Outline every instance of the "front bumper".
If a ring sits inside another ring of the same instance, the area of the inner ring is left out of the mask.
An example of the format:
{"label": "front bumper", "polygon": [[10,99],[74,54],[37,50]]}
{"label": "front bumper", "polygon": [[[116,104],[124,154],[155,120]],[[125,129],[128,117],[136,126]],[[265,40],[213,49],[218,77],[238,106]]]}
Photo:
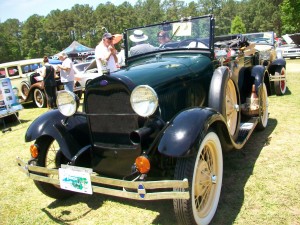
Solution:
{"label": "front bumper", "polygon": [[[93,193],[97,193],[119,197],[138,200],[152,200],[175,199],[188,199],[190,198],[188,190],[188,179],[180,180],[173,180],[151,181],[129,181],[109,178],[100,176],[94,173],[92,173],[90,178],[92,183],[92,187]],[[30,165],[18,157],[17,157],[16,161],[18,166],[20,170],[26,174],[30,178],[34,180],[52,184],[60,187],[59,174],[58,169],[48,169],[48,168]],[[145,187],[141,190],[140,186]]]}

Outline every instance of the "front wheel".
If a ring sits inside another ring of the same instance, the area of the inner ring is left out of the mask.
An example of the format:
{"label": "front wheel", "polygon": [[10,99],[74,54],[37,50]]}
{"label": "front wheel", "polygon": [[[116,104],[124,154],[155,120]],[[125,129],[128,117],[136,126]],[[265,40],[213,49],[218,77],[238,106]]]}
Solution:
{"label": "front wheel", "polygon": [[178,223],[187,225],[198,224],[204,225],[210,223],[216,211],[219,201],[222,183],[223,171],[223,161],[221,144],[218,137],[215,132],[208,132],[200,144],[197,155],[187,158],[182,158],[178,159],[175,170],[175,180],[181,180],[187,178],[189,182],[189,187],[190,199],[174,199],[173,202],[176,216]]}
{"label": "front wheel", "polygon": [[275,81],[274,83],[275,91],[276,95],[279,96],[284,95],[286,91],[286,71],[284,67],[277,67],[275,71],[275,76],[279,76],[284,78],[281,79],[281,77],[279,81]]}
{"label": "front wheel", "polygon": [[47,103],[46,97],[44,92],[41,90],[37,88],[34,91],[34,102],[37,107],[40,108],[46,107]]}
{"label": "front wheel", "polygon": [[[57,141],[52,138],[48,137],[44,137],[39,139],[38,139],[35,144],[37,145],[39,149],[39,153],[36,165],[39,166],[47,168],[56,169],[61,167],[61,164],[67,164],[67,160],[66,159],[63,155],[60,150],[60,147]],[[62,189],[60,189],[60,187],[53,184],[46,183],[39,181],[34,180],[34,182],[37,187],[41,192],[49,197],[57,199],[64,199],[74,195],[74,192],[67,191]],[[54,178],[55,175],[50,175]]]}

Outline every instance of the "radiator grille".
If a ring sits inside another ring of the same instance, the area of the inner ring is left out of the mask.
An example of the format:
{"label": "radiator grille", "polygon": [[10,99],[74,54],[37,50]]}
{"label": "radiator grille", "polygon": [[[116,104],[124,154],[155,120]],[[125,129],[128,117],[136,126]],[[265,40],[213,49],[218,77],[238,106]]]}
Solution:
{"label": "radiator grille", "polygon": [[120,84],[117,88],[108,89],[107,87],[104,87],[108,90],[102,90],[101,87],[88,92],[86,100],[86,111],[91,131],[91,135],[94,143],[100,146],[102,142],[106,147],[108,143],[113,148],[123,145],[132,145],[129,139],[129,134],[134,130],[138,129],[138,116],[134,112],[131,107],[130,101],[130,97],[129,93],[126,88],[120,88]]}

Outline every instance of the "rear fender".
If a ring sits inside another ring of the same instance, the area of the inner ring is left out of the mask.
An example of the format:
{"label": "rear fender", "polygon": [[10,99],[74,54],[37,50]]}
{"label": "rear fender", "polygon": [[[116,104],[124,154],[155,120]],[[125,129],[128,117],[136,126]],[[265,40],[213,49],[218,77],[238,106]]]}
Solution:
{"label": "rear fender", "polygon": [[63,153],[70,161],[74,157],[82,147],[88,144],[89,137],[88,130],[87,122],[85,116],[81,114],[76,114],[73,116],[68,118],[67,125],[63,125],[62,121],[65,121],[66,117],[61,114],[58,110],[50,110],[36,119],[29,127],[26,132],[25,137],[25,141],[28,142],[33,141],[43,136],[50,136],[56,140],[60,146]]}
{"label": "rear fender", "polygon": [[225,120],[221,114],[214,110],[209,108],[194,108],[182,112],[177,115],[174,119],[169,122],[163,133],[158,146],[158,150],[161,154],[173,157],[181,157],[188,156],[193,154],[198,150],[193,148],[198,140],[199,141],[211,126],[211,125],[217,121],[223,122],[226,128],[226,124]]}
{"label": "rear fender", "polygon": [[275,71],[277,67],[281,67],[279,68],[283,67],[286,68],[286,63],[285,59],[277,59],[273,61],[272,61],[268,68],[269,73],[273,75],[275,74]]}

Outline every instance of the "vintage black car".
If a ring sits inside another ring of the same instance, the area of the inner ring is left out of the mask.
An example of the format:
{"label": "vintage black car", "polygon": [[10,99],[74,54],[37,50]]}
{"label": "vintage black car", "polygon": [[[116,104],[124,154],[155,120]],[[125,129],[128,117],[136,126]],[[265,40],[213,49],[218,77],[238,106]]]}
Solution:
{"label": "vintage black car", "polygon": [[[138,200],[150,200],[173,199],[175,213],[179,224],[209,224],[216,211],[221,191],[223,172],[223,151],[242,149],[254,130],[263,130],[268,124],[268,95],[265,83],[268,73],[266,67],[259,64],[259,54],[248,50],[249,44],[242,40],[237,41],[233,54],[229,57],[230,61],[224,64],[228,57],[220,47],[215,49],[214,33],[215,21],[212,15],[202,16],[124,30],[126,65],[116,72],[104,75],[94,79],[86,86],[83,105],[83,110],[78,110],[78,100],[74,94],[63,90],[58,93],[58,110],[50,110],[36,119],[29,127],[24,138],[27,142],[36,141],[30,148],[31,158],[27,163],[18,157],[17,163],[21,169],[33,179],[38,189],[46,195],[58,199],[69,197],[77,192],[90,194],[97,193]],[[130,48],[135,45],[130,38],[133,34],[146,35],[140,38],[154,46],[150,52],[141,52],[135,55],[130,55]],[[156,38],[159,31],[165,31],[169,37],[169,41],[161,46]]]}

